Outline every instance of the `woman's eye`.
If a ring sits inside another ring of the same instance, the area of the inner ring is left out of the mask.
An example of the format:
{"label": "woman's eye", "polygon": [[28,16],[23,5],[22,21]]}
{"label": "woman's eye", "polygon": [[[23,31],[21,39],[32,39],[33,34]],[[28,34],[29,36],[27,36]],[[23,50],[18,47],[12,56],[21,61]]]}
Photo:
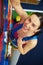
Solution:
{"label": "woman's eye", "polygon": [[29,22],[31,22],[31,18],[29,18]]}
{"label": "woman's eye", "polygon": [[35,27],[35,24],[32,24],[33,27]]}

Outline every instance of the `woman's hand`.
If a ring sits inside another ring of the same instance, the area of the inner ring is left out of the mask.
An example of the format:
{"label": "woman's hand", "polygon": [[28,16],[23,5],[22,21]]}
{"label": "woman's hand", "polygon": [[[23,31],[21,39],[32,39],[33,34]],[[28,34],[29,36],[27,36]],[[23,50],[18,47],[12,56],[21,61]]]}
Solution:
{"label": "woman's hand", "polygon": [[26,41],[22,41],[22,38],[18,38],[17,42],[18,44],[18,49],[22,55],[23,53],[24,55],[24,50],[22,46],[25,42]]}
{"label": "woman's hand", "polygon": [[19,46],[20,45],[22,45],[26,42],[21,40],[23,39],[21,38],[22,37],[18,38],[17,42]]}

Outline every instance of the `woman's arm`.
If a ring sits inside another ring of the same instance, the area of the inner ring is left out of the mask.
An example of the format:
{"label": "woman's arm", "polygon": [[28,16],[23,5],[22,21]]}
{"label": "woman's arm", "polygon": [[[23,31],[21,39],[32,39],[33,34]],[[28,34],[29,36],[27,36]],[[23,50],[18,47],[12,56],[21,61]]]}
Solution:
{"label": "woman's arm", "polygon": [[30,41],[27,43],[26,44],[23,48],[23,43],[21,39],[20,38],[18,44],[18,48],[20,52],[20,53],[24,55],[25,54],[35,47],[37,44],[37,40],[32,40],[30,43]]}
{"label": "woman's arm", "polygon": [[25,19],[29,16],[28,15],[23,9],[20,3],[20,0],[11,0],[11,3],[14,8],[18,14],[19,14],[21,18]]}

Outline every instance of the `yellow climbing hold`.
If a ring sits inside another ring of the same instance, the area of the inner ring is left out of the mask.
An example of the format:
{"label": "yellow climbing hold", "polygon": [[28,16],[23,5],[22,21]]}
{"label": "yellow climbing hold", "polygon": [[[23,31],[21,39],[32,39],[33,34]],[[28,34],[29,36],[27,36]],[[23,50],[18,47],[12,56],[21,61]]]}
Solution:
{"label": "yellow climbing hold", "polygon": [[20,16],[17,16],[16,19],[17,22],[20,21]]}

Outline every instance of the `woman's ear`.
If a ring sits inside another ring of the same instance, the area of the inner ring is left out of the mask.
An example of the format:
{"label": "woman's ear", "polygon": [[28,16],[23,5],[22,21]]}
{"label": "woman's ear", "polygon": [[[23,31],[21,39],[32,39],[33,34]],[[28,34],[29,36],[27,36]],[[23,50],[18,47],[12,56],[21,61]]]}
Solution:
{"label": "woman's ear", "polygon": [[38,29],[34,31],[34,33],[38,32],[42,29]]}

